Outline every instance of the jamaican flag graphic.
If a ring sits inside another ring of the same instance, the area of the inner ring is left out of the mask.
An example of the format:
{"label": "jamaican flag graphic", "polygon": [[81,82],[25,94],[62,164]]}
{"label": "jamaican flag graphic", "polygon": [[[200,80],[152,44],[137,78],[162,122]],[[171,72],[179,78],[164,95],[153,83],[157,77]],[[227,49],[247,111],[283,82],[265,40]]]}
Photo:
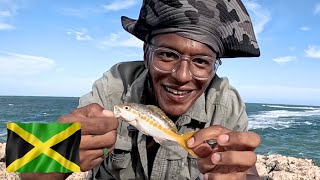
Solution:
{"label": "jamaican flag graphic", "polygon": [[80,172],[79,161],[79,147],[81,135],[80,123],[61,123],[56,122],[52,123],[7,123],[7,127],[8,135],[6,147],[6,168],[7,172],[40,172],[44,173],[55,172],[65,173],[76,172]]}

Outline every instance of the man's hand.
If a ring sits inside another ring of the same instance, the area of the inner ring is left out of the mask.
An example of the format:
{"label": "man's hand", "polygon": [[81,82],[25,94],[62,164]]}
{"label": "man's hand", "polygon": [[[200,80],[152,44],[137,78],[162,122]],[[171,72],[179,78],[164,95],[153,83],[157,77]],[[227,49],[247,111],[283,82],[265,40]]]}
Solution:
{"label": "man's hand", "polygon": [[[104,159],[103,154],[103,148],[108,148],[109,153],[112,150],[116,140],[117,132],[118,122],[114,115],[112,111],[104,110],[100,105],[96,104],[91,104],[81,108],[76,109],[69,114],[62,116],[58,121],[64,123],[81,122],[81,131],[82,135],[79,149],[80,153],[80,166],[82,171],[86,171],[90,170],[94,167],[101,163]],[[66,178],[71,174],[55,173],[22,173],[20,177],[24,180],[31,180],[35,179],[42,180],[61,180]]]}
{"label": "man's hand", "polygon": [[[254,150],[259,146],[260,142],[260,138],[258,134],[251,132],[238,132],[232,131],[221,126],[213,126],[200,130],[194,134],[192,138],[189,139],[187,143],[188,147],[192,148],[199,158],[198,161],[198,166],[200,171],[204,176],[205,179],[215,179],[213,180],[221,179],[225,180],[234,179],[246,179],[247,174],[247,170],[251,168],[255,165],[257,158]],[[206,142],[211,140],[215,140],[216,144],[212,147]]]}
{"label": "man's hand", "polygon": [[101,163],[104,159],[103,154],[103,148],[107,148],[109,152],[113,149],[116,140],[117,132],[118,122],[114,115],[112,111],[104,110],[100,105],[96,104],[91,104],[84,107],[76,109],[69,114],[62,116],[58,121],[65,123],[76,122],[81,122],[81,133],[82,133],[80,145],[80,166],[82,171],[86,171],[90,170],[94,167]]}

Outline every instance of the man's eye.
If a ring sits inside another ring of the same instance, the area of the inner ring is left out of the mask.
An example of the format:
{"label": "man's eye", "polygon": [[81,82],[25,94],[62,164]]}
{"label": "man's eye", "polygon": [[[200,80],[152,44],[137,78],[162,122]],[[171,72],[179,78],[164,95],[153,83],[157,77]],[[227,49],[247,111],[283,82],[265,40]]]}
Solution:
{"label": "man's eye", "polygon": [[161,55],[161,57],[165,59],[176,60],[179,58],[175,53],[169,52],[162,52]]}
{"label": "man's eye", "polygon": [[193,61],[194,64],[201,66],[209,66],[210,64],[209,60],[204,59],[200,58],[194,58]]}

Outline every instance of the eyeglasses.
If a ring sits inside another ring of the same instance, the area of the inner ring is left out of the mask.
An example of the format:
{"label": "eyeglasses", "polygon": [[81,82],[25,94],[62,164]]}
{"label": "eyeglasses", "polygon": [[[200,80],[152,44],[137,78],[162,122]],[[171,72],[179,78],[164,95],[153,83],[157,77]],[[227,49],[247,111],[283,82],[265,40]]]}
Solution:
{"label": "eyeglasses", "polygon": [[156,70],[157,70],[164,73],[171,73],[175,72],[180,64],[181,61],[185,60],[189,62],[189,72],[195,79],[202,80],[206,80],[210,78],[214,75],[217,70],[218,66],[222,64],[221,60],[218,57],[217,59],[209,56],[202,55],[190,56],[186,55],[182,55],[178,52],[172,49],[163,47],[156,47],[153,45],[148,44],[148,51],[151,51],[150,52],[152,63]]}

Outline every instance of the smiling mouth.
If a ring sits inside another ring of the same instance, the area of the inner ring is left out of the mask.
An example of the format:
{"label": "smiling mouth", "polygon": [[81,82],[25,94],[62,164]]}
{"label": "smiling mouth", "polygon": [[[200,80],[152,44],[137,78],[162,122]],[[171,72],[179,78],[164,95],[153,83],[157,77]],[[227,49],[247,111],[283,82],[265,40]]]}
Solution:
{"label": "smiling mouth", "polygon": [[170,88],[166,86],[165,85],[165,90],[168,92],[173,94],[176,95],[182,96],[187,94],[191,92],[190,90],[177,90]]}

